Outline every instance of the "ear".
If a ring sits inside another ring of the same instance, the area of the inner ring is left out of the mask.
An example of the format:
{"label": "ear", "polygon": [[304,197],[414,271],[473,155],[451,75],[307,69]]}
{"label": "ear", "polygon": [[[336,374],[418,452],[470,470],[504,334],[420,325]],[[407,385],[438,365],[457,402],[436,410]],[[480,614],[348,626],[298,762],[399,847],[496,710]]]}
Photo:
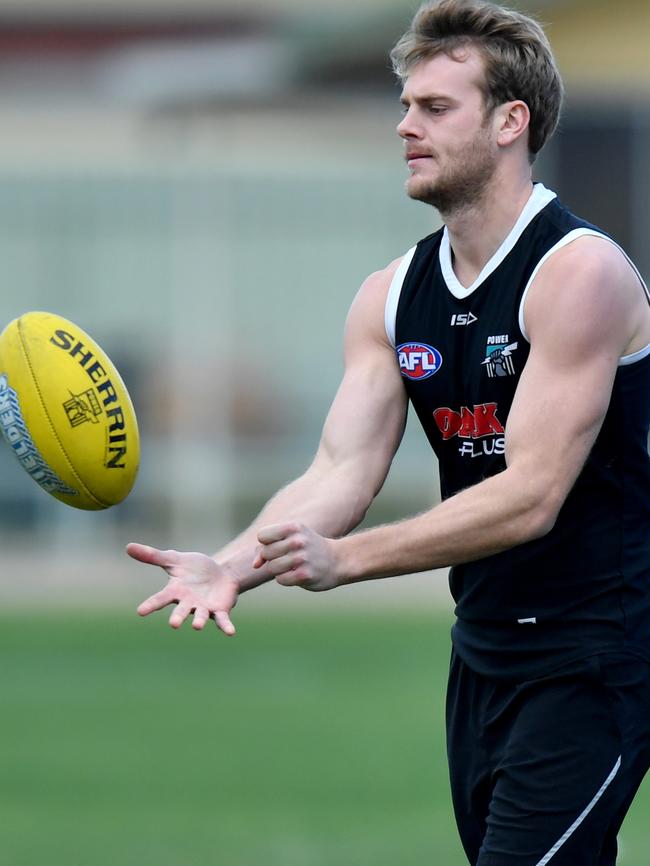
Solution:
{"label": "ear", "polygon": [[522,136],[528,130],[530,122],[530,111],[526,103],[520,100],[502,104],[497,110],[498,133],[497,142],[499,146],[506,147],[510,146]]}

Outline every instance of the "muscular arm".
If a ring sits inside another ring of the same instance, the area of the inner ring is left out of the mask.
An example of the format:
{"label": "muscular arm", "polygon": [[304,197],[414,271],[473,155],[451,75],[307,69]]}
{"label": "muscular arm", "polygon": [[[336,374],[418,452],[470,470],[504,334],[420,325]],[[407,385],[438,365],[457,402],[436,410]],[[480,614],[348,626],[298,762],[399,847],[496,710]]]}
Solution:
{"label": "muscular arm", "polygon": [[387,269],[371,275],[362,286],[351,307],[346,324],[344,346],[345,370],[343,379],[327,417],[316,456],[305,473],[275,495],[250,527],[231,543],[215,554],[214,558],[236,574],[243,592],[275,577],[266,567],[253,568],[259,528],[288,519],[301,521],[323,536],[334,538],[347,534],[361,522],[369,506],[381,488],[404,431],[407,401],[393,350],[388,343],[383,325],[386,294],[397,263]]}
{"label": "muscular arm", "polygon": [[386,269],[369,277],[359,291],[348,316],[345,340],[345,374],[327,418],[318,451],[310,467],[302,476],[282,490],[269,502],[253,525],[211,558],[203,554],[164,550],[133,543],[127,546],[128,555],[141,562],[161,567],[170,578],[165,587],[141,603],[137,612],[145,616],[170,604],[177,604],[170,617],[170,625],[177,629],[193,613],[193,628],[202,629],[211,618],[225,634],[232,635],[236,632],[229,615],[240,593],[276,577],[259,552],[259,537],[267,523],[290,519],[308,522],[319,538],[339,538],[359,524],[372,500],[381,488],[403,433],[406,414],[406,397],[393,351],[386,338],[383,325],[383,313],[388,287],[398,265],[397,261]]}
{"label": "muscular arm", "polygon": [[[264,552],[280,583],[302,585],[310,589],[326,589],[333,585],[424,570],[482,558],[539,537],[550,530],[593,445],[606,413],[619,358],[650,341],[647,306],[637,279],[618,251],[604,240],[587,238],[575,242],[549,259],[537,277],[526,305],[526,322],[531,341],[531,351],[512,406],[506,430],[506,470],[466,490],[417,517],[349,536],[321,547],[305,527],[295,527],[288,532],[272,528],[260,538],[268,540]],[[290,551],[281,551],[286,539],[303,541],[294,565]]]}

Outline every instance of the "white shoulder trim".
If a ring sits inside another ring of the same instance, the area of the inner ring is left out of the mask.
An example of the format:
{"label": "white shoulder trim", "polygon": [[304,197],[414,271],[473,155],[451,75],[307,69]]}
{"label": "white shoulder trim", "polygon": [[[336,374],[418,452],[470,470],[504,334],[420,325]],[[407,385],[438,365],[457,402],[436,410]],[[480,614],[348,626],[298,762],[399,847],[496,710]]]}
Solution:
{"label": "white shoulder trim", "polygon": [[627,366],[638,362],[650,355],[650,343],[642,349],[632,354],[620,357],[618,366]]}
{"label": "white shoulder trim", "polygon": [[413,246],[403,257],[402,260],[395,273],[388,291],[385,307],[385,327],[387,336],[390,344],[395,348],[396,346],[396,318],[398,305],[404,280],[416,251],[417,246]]}
{"label": "white shoulder trim", "polygon": [[[568,233],[544,255],[535,268],[526,286],[520,302],[518,319],[521,332],[525,339],[530,343],[530,339],[525,326],[525,311],[524,307],[527,296],[536,276],[543,265],[554,253],[576,240],[586,236],[598,237],[610,243],[622,253],[635,273],[650,303],[650,290],[643,279],[640,272],[622,247],[606,235],[596,230],[587,228],[579,228]],[[650,354],[650,343],[646,347],[631,355],[620,357],[619,366],[633,364]]]}
{"label": "white shoulder trim", "polygon": [[536,183],[529,199],[509,234],[485,266],[474,282],[468,287],[463,286],[457,278],[453,268],[451,245],[447,228],[445,226],[439,250],[439,259],[443,276],[450,293],[459,300],[465,299],[470,295],[494,272],[510,253],[529,224],[549,203],[557,197],[553,191],[549,190],[541,183]]}

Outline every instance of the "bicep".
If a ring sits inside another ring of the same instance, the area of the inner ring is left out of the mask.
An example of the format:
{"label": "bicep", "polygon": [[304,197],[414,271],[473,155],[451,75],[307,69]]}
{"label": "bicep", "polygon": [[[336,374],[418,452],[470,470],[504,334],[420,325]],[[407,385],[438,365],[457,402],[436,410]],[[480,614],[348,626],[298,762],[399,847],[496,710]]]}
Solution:
{"label": "bicep", "polygon": [[572,257],[558,263],[532,291],[529,313],[530,355],[521,376],[506,428],[506,460],[509,468],[517,466],[525,483],[538,489],[558,511],[589,455],[606,415],[620,358],[629,339],[630,323],[628,295],[613,262],[577,258],[581,250],[575,249]]}
{"label": "bicep", "polygon": [[377,492],[385,478],[404,431],[407,403],[399,372],[394,370],[389,358],[368,357],[351,365],[346,371],[325,423],[316,460],[344,467],[352,475],[366,477],[370,486]]}
{"label": "bicep", "polygon": [[571,360],[555,357],[543,347],[533,347],[519,383],[506,426],[506,461],[509,467],[516,466],[528,483],[541,485],[548,500],[558,509],[568,494],[583,466],[595,441],[608,408],[616,366],[606,355],[595,352],[586,357]]}
{"label": "bicep", "polygon": [[388,343],[384,329],[384,305],[389,271],[372,276],[362,287],[350,310],[345,332],[345,373],[326,419],[315,463],[316,467],[341,469],[349,479],[367,486],[371,495],[375,495],[381,487],[404,432],[407,408],[407,399],[394,350]]}

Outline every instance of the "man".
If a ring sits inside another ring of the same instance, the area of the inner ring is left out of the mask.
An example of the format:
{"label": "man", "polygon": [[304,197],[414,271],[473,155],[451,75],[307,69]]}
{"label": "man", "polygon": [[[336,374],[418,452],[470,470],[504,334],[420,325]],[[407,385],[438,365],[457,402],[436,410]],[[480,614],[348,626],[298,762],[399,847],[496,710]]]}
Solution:
{"label": "man", "polygon": [[[610,866],[616,862],[616,833],[650,762],[650,463],[646,446],[650,419],[650,297],[637,271],[613,240],[567,211],[550,191],[532,182],[532,162],[557,125],[563,88],[546,37],[534,20],[480,0],[442,0],[424,5],[391,55],[403,85],[404,116],[399,126],[410,173],[407,194],[438,208],[446,226],[364,282],[350,310],[345,337],[346,369],[313,463],[304,475],[274,496],[250,529],[213,557],[129,545],[130,556],[165,568],[170,583],[140,606],[142,616],[176,602],[169,624],[178,628],[191,613],[198,630],[212,617],[225,634],[235,634],[230,613],[240,593],[271,579],[317,592],[348,583],[452,565],[450,585],[457,605],[448,696],[448,749],[455,814],[468,859],[479,866]],[[409,398],[440,461],[443,502],[414,518],[350,535],[381,487],[401,438]]]}

